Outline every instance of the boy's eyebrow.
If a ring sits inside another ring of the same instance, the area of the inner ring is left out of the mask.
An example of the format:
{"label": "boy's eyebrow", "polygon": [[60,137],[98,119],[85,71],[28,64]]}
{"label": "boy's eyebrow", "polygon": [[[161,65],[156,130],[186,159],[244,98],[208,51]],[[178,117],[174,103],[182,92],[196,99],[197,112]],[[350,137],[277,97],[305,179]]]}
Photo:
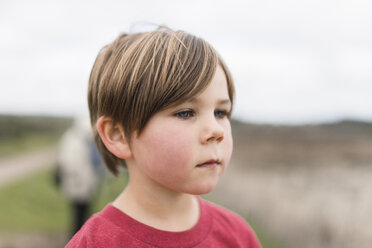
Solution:
{"label": "boy's eyebrow", "polygon": [[227,104],[231,103],[231,100],[229,99],[222,99],[218,101],[218,104]]}
{"label": "boy's eyebrow", "polygon": [[[218,101],[217,99],[217,104],[227,104],[231,103],[231,100],[229,99],[219,99]],[[200,99],[198,98],[194,98],[190,99],[190,102],[194,102],[196,103],[200,102]]]}

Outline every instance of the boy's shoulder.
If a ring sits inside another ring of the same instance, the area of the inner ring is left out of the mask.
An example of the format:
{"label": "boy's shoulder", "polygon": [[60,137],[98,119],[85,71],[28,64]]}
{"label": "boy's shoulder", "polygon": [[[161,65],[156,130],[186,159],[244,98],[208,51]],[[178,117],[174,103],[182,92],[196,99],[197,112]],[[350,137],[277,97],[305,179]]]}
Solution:
{"label": "boy's shoulder", "polygon": [[228,236],[241,239],[245,244],[250,243],[251,245],[246,247],[260,247],[258,240],[255,233],[248,223],[240,216],[234,212],[221,206],[208,201],[203,201],[207,206],[207,211],[210,211],[213,216],[213,232],[219,233],[223,236],[228,237]]}
{"label": "boy's shoulder", "polygon": [[220,222],[221,224],[239,226],[248,226],[247,222],[239,215],[236,213],[220,205],[218,205],[212,202],[204,200],[202,200],[207,206],[207,211],[210,211],[213,216],[214,221]]}
{"label": "boy's shoulder", "polygon": [[124,230],[122,226],[118,225],[123,217],[119,210],[117,210],[109,203],[102,211],[92,216],[75,235],[66,246],[68,248],[77,247],[81,248],[88,247],[121,247],[121,245],[124,241],[128,243],[128,241],[133,241],[129,244],[136,248],[136,240],[134,240],[130,237],[131,235]]}

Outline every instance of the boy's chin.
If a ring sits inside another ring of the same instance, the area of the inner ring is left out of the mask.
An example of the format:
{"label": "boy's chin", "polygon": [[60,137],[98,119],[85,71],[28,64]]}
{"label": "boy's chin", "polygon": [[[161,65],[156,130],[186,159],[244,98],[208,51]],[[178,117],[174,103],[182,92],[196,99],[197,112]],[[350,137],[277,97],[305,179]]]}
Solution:
{"label": "boy's chin", "polygon": [[194,195],[202,195],[207,194],[214,190],[215,186],[216,188],[216,183],[209,183],[211,184],[206,184],[200,185],[197,187],[195,187],[187,193]]}

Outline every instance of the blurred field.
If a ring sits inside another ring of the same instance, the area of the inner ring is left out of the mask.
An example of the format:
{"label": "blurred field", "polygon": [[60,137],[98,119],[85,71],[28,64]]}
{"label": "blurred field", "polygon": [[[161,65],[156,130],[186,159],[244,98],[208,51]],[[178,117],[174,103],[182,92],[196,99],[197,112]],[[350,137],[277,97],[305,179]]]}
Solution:
{"label": "blurred field", "polygon": [[370,197],[372,190],[372,124],[352,121],[341,122],[319,125],[293,126],[252,125],[237,122],[233,122],[234,152],[231,166],[212,195],[228,207],[248,216],[260,225],[262,229],[284,247],[302,248],[311,247],[323,248],[336,247],[371,247],[372,241],[372,215],[370,211],[372,207],[372,201]]}
{"label": "blurred field", "polygon": [[71,118],[62,118],[42,116],[22,116],[0,115],[0,157],[9,156],[14,154],[52,145],[57,143],[64,130],[70,125],[72,121]]}
{"label": "blurred field", "polygon": [[[234,141],[234,151],[231,164],[214,192],[205,197],[236,211],[246,218],[256,231],[265,248],[349,247],[371,247],[372,220],[370,212],[372,201],[368,198],[372,191],[372,184],[370,178],[372,171],[372,124],[350,121],[322,125],[286,126],[254,125],[232,121]],[[66,200],[53,184],[53,169],[45,169],[25,179],[0,189],[0,247],[62,247],[65,241],[70,218]],[[23,140],[29,140],[30,146],[18,148],[24,142],[0,142],[14,148],[7,148],[16,152],[53,145],[71,122],[71,120],[45,117],[39,118],[28,117],[23,124],[13,124],[22,121],[19,117],[6,117],[6,121],[0,117],[0,135],[7,140]],[[94,211],[98,211],[118,194],[125,184],[126,178],[115,180],[109,177],[103,187],[101,193],[94,206]],[[38,137],[55,137],[34,146],[32,139]],[[25,130],[21,131],[7,127],[11,124]],[[0,144],[0,158],[2,148]]]}
{"label": "blurred field", "polygon": [[[26,179],[8,186],[4,188],[0,189],[0,225],[0,247],[43,247],[47,248],[59,247],[63,247],[68,239],[67,235],[70,226],[71,214],[67,200],[61,193],[53,182],[53,169],[46,169]],[[92,213],[99,211],[109,202],[113,200],[121,191],[127,181],[126,177],[117,178],[108,177],[103,185],[100,193],[94,203]]]}

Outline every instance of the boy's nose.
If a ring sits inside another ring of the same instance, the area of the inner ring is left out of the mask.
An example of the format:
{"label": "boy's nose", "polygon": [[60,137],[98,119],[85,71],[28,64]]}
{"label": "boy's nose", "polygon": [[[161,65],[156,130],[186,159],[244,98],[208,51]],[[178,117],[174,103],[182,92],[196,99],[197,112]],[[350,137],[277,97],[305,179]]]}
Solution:
{"label": "boy's nose", "polygon": [[202,144],[206,144],[211,142],[215,142],[220,143],[224,138],[224,130],[222,126],[218,122],[214,117],[213,120],[211,120],[206,123],[205,124],[201,137],[201,142]]}

